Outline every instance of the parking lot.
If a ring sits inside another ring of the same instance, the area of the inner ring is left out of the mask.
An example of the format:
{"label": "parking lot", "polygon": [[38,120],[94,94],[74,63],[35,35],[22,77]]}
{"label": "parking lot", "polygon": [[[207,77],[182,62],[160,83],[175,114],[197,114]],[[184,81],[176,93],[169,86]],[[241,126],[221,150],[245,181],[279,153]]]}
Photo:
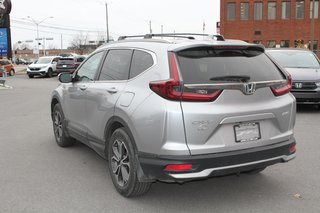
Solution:
{"label": "parking lot", "polygon": [[0,212],[166,212],[310,212],[320,212],[320,145],[319,133],[320,129],[320,110],[312,106],[298,106],[295,134],[297,142],[297,158],[285,164],[278,164],[269,168],[257,175],[249,175],[231,176],[181,184],[154,183],[148,195],[132,199],[127,199],[118,194],[114,188],[104,160],[98,156],[95,152],[83,145],[79,144],[69,148],[60,148],[55,144],[50,115],[50,96],[53,89],[59,84],[57,77],[51,78],[38,78],[30,79],[25,75],[17,75],[9,78],[6,83],[14,88],[6,90],[0,90],[0,201]]}

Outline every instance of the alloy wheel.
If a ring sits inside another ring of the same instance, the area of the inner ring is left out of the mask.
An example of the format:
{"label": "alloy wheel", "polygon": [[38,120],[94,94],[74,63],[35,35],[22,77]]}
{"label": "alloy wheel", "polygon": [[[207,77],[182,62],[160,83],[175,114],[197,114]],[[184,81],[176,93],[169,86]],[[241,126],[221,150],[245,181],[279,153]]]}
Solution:
{"label": "alloy wheel", "polygon": [[58,141],[60,142],[62,137],[63,132],[62,119],[61,113],[59,111],[55,111],[54,116],[54,133]]}
{"label": "alloy wheel", "polygon": [[124,142],[118,139],[117,139],[113,142],[112,146],[112,150],[111,165],[113,174],[116,178],[116,180],[119,186],[123,187],[124,186],[128,183],[130,175],[130,165],[129,152]]}

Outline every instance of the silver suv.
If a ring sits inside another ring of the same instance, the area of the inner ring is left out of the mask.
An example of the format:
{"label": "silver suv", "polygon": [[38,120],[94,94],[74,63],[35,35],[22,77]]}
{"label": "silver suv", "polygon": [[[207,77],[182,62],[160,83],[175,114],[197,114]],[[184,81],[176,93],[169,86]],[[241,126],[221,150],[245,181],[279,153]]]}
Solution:
{"label": "silver suv", "polygon": [[291,160],[295,157],[295,139],[293,133],[296,108],[295,98],[289,92],[291,88],[291,77],[279,67],[265,54],[262,46],[231,40],[226,40],[221,36],[200,35],[201,39],[191,34],[149,34],[141,38],[133,36],[127,37],[120,37],[120,41],[101,47],[89,56],[73,74],[67,73],[60,74],[59,79],[62,84],[53,92],[51,106],[54,133],[57,144],[64,147],[74,144],[75,139],[89,146],[107,160],[110,174],[115,187],[119,193],[127,197],[140,195],[148,191],[153,181],[182,182],[235,173],[258,173],[270,165]]}

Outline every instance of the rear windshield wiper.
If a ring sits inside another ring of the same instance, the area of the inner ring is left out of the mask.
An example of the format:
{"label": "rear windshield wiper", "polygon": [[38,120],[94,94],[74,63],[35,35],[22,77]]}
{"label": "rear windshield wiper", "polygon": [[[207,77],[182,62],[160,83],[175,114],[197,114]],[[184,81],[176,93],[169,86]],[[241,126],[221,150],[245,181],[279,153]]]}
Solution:
{"label": "rear windshield wiper", "polygon": [[231,75],[229,76],[221,76],[210,78],[211,81],[215,81],[230,82],[247,82],[251,79],[250,78],[249,76],[242,75],[244,76],[238,75]]}

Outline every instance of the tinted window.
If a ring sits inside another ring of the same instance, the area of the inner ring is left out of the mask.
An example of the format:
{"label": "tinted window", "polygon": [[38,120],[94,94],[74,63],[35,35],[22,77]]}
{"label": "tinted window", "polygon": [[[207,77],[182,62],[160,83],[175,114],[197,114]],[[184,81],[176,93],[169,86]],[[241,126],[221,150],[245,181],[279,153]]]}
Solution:
{"label": "tinted window", "polygon": [[289,68],[319,68],[319,63],[313,54],[314,53],[303,51],[270,51],[272,52],[267,52],[283,66]]}
{"label": "tinted window", "polygon": [[207,48],[186,50],[178,53],[178,58],[182,76],[185,83],[217,83],[217,81],[212,79],[225,76],[249,76],[249,82],[256,81],[263,81],[283,79],[282,75],[273,63],[264,53],[254,50],[234,50],[230,49],[220,50],[215,50]]}
{"label": "tinted window", "polygon": [[79,81],[87,81],[94,80],[95,75],[97,72],[99,68],[100,62],[101,64],[102,57],[104,54],[104,52],[99,52],[89,58],[81,67],[78,71],[76,77]]}
{"label": "tinted window", "polygon": [[74,63],[74,59],[72,58],[61,58],[60,60],[59,58],[58,64],[73,64]]}
{"label": "tinted window", "polygon": [[127,80],[129,75],[129,70],[131,59],[132,54],[132,50],[110,50],[108,53],[103,65],[99,80]]}
{"label": "tinted window", "polygon": [[83,57],[78,58],[76,60],[77,62],[81,62],[84,61],[85,58]]}
{"label": "tinted window", "polygon": [[133,54],[132,62],[130,72],[130,78],[132,78],[138,75],[152,66],[154,62],[152,57],[149,53],[141,51],[135,50]]}

